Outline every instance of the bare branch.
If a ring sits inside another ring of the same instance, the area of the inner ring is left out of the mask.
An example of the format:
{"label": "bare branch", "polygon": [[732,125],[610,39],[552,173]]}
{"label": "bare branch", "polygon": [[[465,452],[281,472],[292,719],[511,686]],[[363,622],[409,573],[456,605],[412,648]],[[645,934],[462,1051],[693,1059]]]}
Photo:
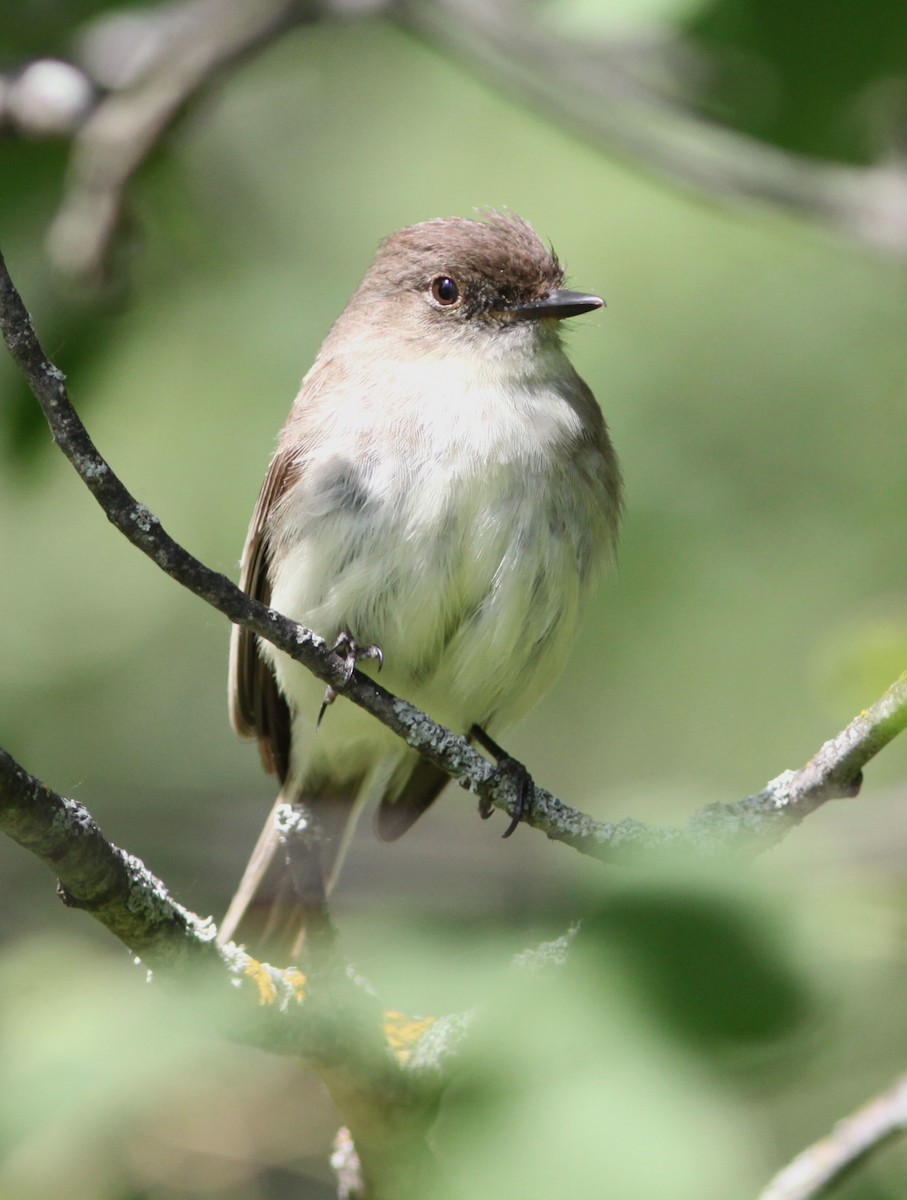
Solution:
{"label": "bare branch", "polygon": [[698,71],[694,46],[675,34],[585,43],[555,35],[513,0],[188,0],[153,10],[139,55],[142,70],[101,98],[76,132],[64,198],[48,235],[48,251],[55,266],[69,276],[97,284],[108,275],[114,240],[123,222],[127,186],[196,97],[230,69],[298,25],[334,17],[354,19],[383,13],[485,76],[609,152],[625,156],[679,186],[718,201],[756,200],[807,213],[875,249],[907,257],[907,170],[897,162],[860,168],[821,162],[786,152],[699,116],[685,100],[690,64]]}
{"label": "bare branch", "polygon": [[[378,1039],[383,1020],[377,1000],[340,970],[337,979],[320,977],[316,989],[294,969],[283,970],[258,962],[232,945],[220,949],[216,944],[216,926],[210,918],[201,918],[176,902],[165,887],[139,859],[109,842],[83,804],[54,792],[0,748],[0,830],[41,859],[57,877],[60,897],[67,906],[85,910],[122,942],[149,968],[164,978],[184,977],[189,970],[205,969],[222,978],[224,1015],[242,1028],[242,1039],[276,1052],[299,1055],[319,1065],[334,1066],[344,1059],[337,1054],[341,1036],[349,1036],[352,1028],[373,1026],[373,1040]],[[335,1002],[339,986],[347,993],[341,1006],[349,1015],[355,1003],[361,1018],[341,1035],[339,1027],[331,1038],[319,1025],[325,1018],[317,993],[329,989]],[[386,1071],[386,1043],[380,1038],[380,1073]],[[307,1005],[297,1004],[305,996]]]}
{"label": "bare branch", "polygon": [[907,1075],[903,1075],[890,1088],[838,1123],[831,1133],[806,1149],[772,1179],[768,1186],[760,1195],[759,1200],[810,1200],[823,1194],[843,1175],[891,1139],[907,1131]]}
{"label": "bare branch", "polygon": [[316,19],[326,6],[318,0],[192,0],[170,12],[166,28],[139,78],[130,86],[114,92],[101,101],[75,136],[66,192],[48,236],[48,252],[56,267],[70,276],[97,283],[106,275],[113,240],[122,222],[126,188],[136,171],[144,164],[194,96],[207,87],[227,69],[270,42],[295,25]]}
{"label": "bare branch", "polygon": [[[97,450],[68,398],[64,377],[43,352],[28,314],[0,255],[0,327],[9,350],[37,398],[56,441],[114,525],[167,574],[235,622],[263,637],[371,714],[466,789],[498,809],[513,811],[520,789],[513,767],[496,769],[462,738],[356,670],[348,681],[345,660],[330,651],[321,637],[247,596],[227,578],[205,566],[167,534],[157,517],[131,495]],[[531,807],[522,819],[552,838],[605,862],[671,848],[708,854],[736,849],[751,853],[777,841],[825,800],[857,793],[862,767],[907,724],[907,678],[902,676],[882,699],[824,747],[800,773],[785,772],[757,794],[736,803],[711,805],[695,814],[684,829],[648,826],[635,820],[598,822],[536,786]]]}
{"label": "bare branch", "polygon": [[220,956],[213,941],[217,928],[177,904],[162,885],[137,859],[108,842],[87,810],[76,801],[60,796],[22,768],[6,751],[0,749],[0,830],[40,858],[58,875],[60,896],[67,905],[88,911],[152,968],[168,971],[217,962]]}
{"label": "bare branch", "polygon": [[862,770],[890,741],[907,727],[907,675],[905,671],[876,702],[857,716],[837,735],[825,743],[807,764],[798,771],[785,771],[759,792],[735,804],[712,804],[694,815],[685,830],[695,845],[704,848],[711,831],[718,839],[719,845],[745,841],[733,835],[734,822],[741,821],[749,828],[753,853],[777,843],[794,827],[828,800],[857,796],[862,782]]}
{"label": "bare branch", "polygon": [[876,250],[907,256],[907,170],[895,163],[862,168],[824,163],[789,153],[700,117],[685,103],[685,74],[695,50],[676,34],[586,43],[555,36],[512,0],[187,0],[155,11],[157,36],[146,36],[141,73],[102,98],[75,135],[65,195],[47,238],[50,256],[57,268],[70,276],[97,283],[107,275],[114,238],[123,221],[127,187],[194,98],[236,65],[297,25],[330,17],[358,18],[383,13],[515,94],[607,151],[628,157],[677,185],[720,201],[758,200],[809,214]]}
{"label": "bare branch", "polygon": [[551,30],[534,23],[525,6],[510,0],[400,0],[392,11],[397,20],[498,85],[506,86],[525,101],[607,151],[623,155],[681,187],[720,201],[757,200],[808,213],[874,249],[907,257],[907,170],[896,164],[863,168],[818,162],[789,153],[695,115],[678,97],[679,88],[665,86],[664,80],[674,75],[672,60],[689,58],[692,51],[681,39],[667,35],[636,46],[603,40],[591,45],[552,36]]}
{"label": "bare branch", "polygon": [[386,1014],[370,989],[331,954],[319,952],[308,975],[296,968],[280,969],[256,960],[231,943],[222,949],[215,944],[216,926],[181,907],[140,860],[108,842],[89,812],[79,803],[55,793],[0,749],[0,830],[42,859],[58,877],[58,890],[66,905],[87,910],[161,978],[184,985],[201,974],[212,1018],[227,1036],[260,1048],[301,1059],[317,1071],[353,1136],[365,1167],[366,1187],[362,1200],[412,1200],[425,1195],[440,1195],[435,1164],[424,1137],[436,1114],[438,1096],[447,1078],[444,1069],[458,1050],[458,1038],[432,1039],[429,1059],[413,1053],[426,1030],[445,1022],[409,1021],[401,1033],[400,1014]]}

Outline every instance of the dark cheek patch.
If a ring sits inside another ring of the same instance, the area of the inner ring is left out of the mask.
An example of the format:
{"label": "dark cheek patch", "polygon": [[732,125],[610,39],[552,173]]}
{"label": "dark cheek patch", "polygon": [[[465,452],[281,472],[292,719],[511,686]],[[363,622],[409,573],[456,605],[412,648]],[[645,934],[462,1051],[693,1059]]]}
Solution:
{"label": "dark cheek patch", "polygon": [[362,472],[349,460],[334,458],[318,471],[313,490],[318,497],[318,507],[327,515],[338,510],[356,513],[361,513],[369,506],[370,498]]}

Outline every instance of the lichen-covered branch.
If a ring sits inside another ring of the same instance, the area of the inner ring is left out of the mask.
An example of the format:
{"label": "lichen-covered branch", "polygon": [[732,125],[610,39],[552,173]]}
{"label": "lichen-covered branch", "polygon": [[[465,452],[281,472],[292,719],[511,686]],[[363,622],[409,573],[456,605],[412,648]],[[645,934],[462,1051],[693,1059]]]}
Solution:
{"label": "lichen-covered branch", "polygon": [[213,942],[216,929],[210,921],[203,921],[174,901],[163,885],[137,859],[108,842],[89,813],[79,802],[60,796],[19,765],[6,751],[0,748],[0,830],[44,861],[57,874],[62,901],[91,913],[150,967],[173,971],[216,962],[219,956]]}
{"label": "lichen-covered branch", "polygon": [[[69,399],[63,375],[44,354],[26,310],[0,254],[0,329],[11,353],[40,404],[55,439],[110,520],[134,544],[170,576],[230,619],[268,640],[374,716],[462,786],[495,807],[509,812],[517,801],[520,787],[512,769],[495,769],[469,742],[356,670],[347,682],[345,660],[330,651],[321,637],[249,597],[224,576],[208,568],[173,539],[150,510],[132,496],[95,447]],[[604,862],[637,857],[647,852],[678,850],[707,854],[756,849],[772,844],[827,799],[856,794],[863,766],[907,724],[907,679],[902,676],[882,699],[828,743],[800,772],[785,772],[760,792],[739,802],[711,805],[698,812],[684,828],[652,827],[631,819],[615,822],[599,822],[537,787],[523,820],[552,838]]]}
{"label": "lichen-covered branch", "polygon": [[256,960],[232,943],[220,949],[215,943],[216,925],[183,908],[140,860],[109,842],[84,806],[51,790],[0,748],[0,830],[42,859],[58,878],[58,891],[66,904],[87,911],[130,949],[158,978],[187,987],[193,979],[203,983],[212,1018],[229,1036],[270,1051],[297,1057],[318,1072],[356,1142],[366,1181],[366,1200],[415,1200],[429,1194],[440,1195],[435,1166],[426,1138],[446,1076],[444,1069],[459,1046],[455,1030],[440,1043],[437,1034],[429,1040],[436,1051],[426,1059],[415,1054],[424,1035],[440,1022],[405,1020],[400,1013],[385,1013],[377,997],[339,961],[327,962],[323,948],[310,975],[295,967],[282,969]]}
{"label": "lichen-covered branch", "polygon": [[[184,976],[189,971],[205,970],[221,975],[227,988],[224,996],[241,995],[240,1006],[226,1004],[241,1019],[248,1039],[271,1049],[333,1063],[337,1057],[328,1040],[314,1041],[304,1022],[289,1017],[277,1024],[274,1015],[307,992],[299,973],[259,963],[235,947],[218,947],[215,942],[216,926],[210,918],[202,919],[179,904],[140,860],[109,841],[83,804],[58,794],[26,770],[7,752],[0,748],[0,830],[42,860],[58,878],[58,891],[65,905],[86,911],[103,925],[151,970],[162,977]],[[372,1013],[376,1030],[382,1025],[380,1010],[364,990],[362,1003]],[[310,1013],[318,1009],[317,1001],[308,1007]]]}
{"label": "lichen-covered branch", "polygon": [[[861,788],[863,768],[896,736],[907,728],[907,675],[905,671],[878,700],[852,720],[842,731],[825,743],[803,768],[785,771],[759,792],[738,802],[711,804],[694,815],[683,831],[695,847],[707,851],[710,838],[715,838],[718,851],[737,843],[744,849],[747,840],[751,840],[751,851],[756,852],[775,844],[806,817],[829,800],[856,796]],[[734,835],[735,824],[739,829],[738,837]]]}
{"label": "lichen-covered branch", "polygon": [[846,1173],[862,1160],[893,1138],[907,1131],[907,1074],[882,1094],[872,1099],[851,1115],[838,1122],[830,1134],[808,1147],[772,1179],[758,1200],[811,1200],[824,1194]]}

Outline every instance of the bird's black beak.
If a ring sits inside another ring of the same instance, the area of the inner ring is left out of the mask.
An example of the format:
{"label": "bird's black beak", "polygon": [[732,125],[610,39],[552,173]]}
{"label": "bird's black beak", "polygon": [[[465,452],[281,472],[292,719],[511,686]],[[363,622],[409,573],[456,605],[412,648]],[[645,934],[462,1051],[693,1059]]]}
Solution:
{"label": "bird's black beak", "polygon": [[523,304],[510,306],[505,310],[512,316],[523,319],[532,319],[547,318],[562,319],[586,313],[605,306],[605,301],[597,296],[564,289],[558,289],[547,292],[536,300]]}

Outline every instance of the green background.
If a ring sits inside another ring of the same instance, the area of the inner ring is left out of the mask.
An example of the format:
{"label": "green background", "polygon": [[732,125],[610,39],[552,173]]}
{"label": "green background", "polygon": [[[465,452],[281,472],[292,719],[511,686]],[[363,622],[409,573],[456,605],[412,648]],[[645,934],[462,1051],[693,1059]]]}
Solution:
{"label": "green background", "polygon": [[[627,504],[618,568],[603,582],[561,680],[505,742],[544,786],[598,817],[681,821],[706,802],[740,797],[808,757],[889,683],[907,663],[907,289],[903,260],[863,249],[808,221],[754,205],[720,208],[587,145],[404,32],[376,22],[300,28],[238,71],[199,104],[134,185],[128,291],[98,307],[52,279],[41,245],[60,192],[66,151],[56,144],[0,142],[0,236],[9,267],[100,451],[178,540],[211,566],[233,575],[267,458],[300,379],[382,235],[421,218],[509,206],[555,245],[574,285],[606,296],[607,310],[569,323],[569,352],[601,403],[625,468]],[[756,1194],[775,1168],[904,1068],[904,812],[907,742],[873,762],[859,800],[830,805],[740,879],[709,871],[603,872],[526,829],[502,844],[503,819],[480,824],[471,798],[452,789],[401,844],[377,845],[364,819],[336,896],[335,913],[352,958],[394,1007],[438,1013],[501,991],[526,1009],[523,1025],[492,1014],[476,1055],[473,1092],[454,1098],[441,1130],[464,1196],[744,1197]],[[190,909],[220,914],[273,796],[253,748],[234,739],[225,716],[226,623],[158,572],[115,533],[47,436],[5,357],[0,363],[0,743],[53,787],[86,803],[111,839],[140,855]],[[0,1195],[69,1197],[316,1195],[335,1121],[318,1091],[289,1064],[225,1045],[149,992],[105,933],[57,904],[48,873],[18,847],[0,844],[0,1038]],[[703,107],[792,149],[865,158],[841,112],[849,88],[818,47],[809,70],[841,84],[812,115],[813,144],[778,115],[746,121],[747,96],[717,91]],[[552,995],[490,988],[507,956],[586,915],[587,956]],[[840,1193],[874,1199],[904,1194],[907,1161],[896,1147]],[[727,5],[686,17],[704,36],[734,28]],[[590,5],[553,8],[555,26],[588,28]]]}

